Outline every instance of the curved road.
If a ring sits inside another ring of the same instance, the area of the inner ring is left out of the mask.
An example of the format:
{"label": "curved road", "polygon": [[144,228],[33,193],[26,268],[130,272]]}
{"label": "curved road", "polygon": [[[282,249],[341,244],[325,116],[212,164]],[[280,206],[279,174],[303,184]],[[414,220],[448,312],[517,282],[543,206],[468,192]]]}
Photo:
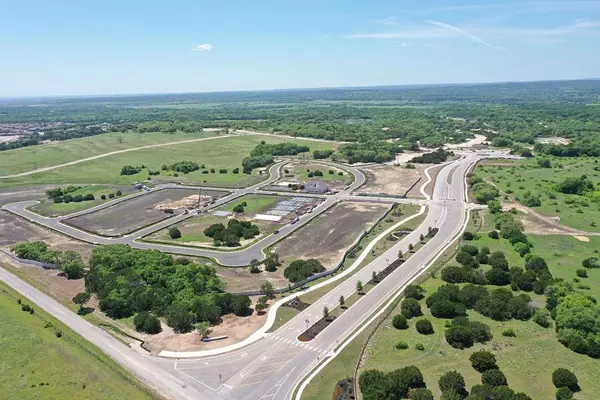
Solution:
{"label": "curved road", "polygon": [[[221,265],[236,267],[246,266],[254,259],[262,260],[265,256],[264,250],[310,221],[335,204],[341,201],[365,201],[385,203],[397,203],[427,204],[423,200],[365,196],[356,196],[352,194],[356,189],[365,183],[366,179],[363,173],[355,167],[347,166],[342,167],[354,175],[354,181],[346,188],[338,193],[330,195],[323,195],[267,191],[261,189],[279,179],[281,167],[289,161],[283,161],[270,166],[268,179],[244,189],[213,189],[232,192],[217,200],[211,205],[200,210],[204,212],[222,205],[242,196],[255,193],[288,196],[313,197],[324,200],[314,208],[313,212],[300,216],[298,222],[294,224],[288,224],[280,228],[278,234],[273,234],[244,249],[232,251],[222,251],[196,247],[187,247],[174,245],[144,242],[140,239],[156,231],[180,222],[198,214],[192,213],[175,216],[129,234],[118,237],[105,237],[81,230],[64,222],[70,218],[94,212],[152,192],[142,192],[108,202],[95,207],[62,217],[55,218],[45,217],[26,209],[38,203],[37,201],[27,201],[3,205],[3,209],[38,224],[85,242],[102,245],[119,243],[129,245],[134,248],[143,249],[155,249],[165,252],[183,255],[213,258]],[[164,189],[178,186],[172,185],[162,185],[159,189]]]}
{"label": "curved road", "polygon": [[[381,308],[384,304],[417,275],[425,271],[431,263],[463,230],[468,220],[468,210],[473,207],[466,202],[466,190],[465,177],[470,168],[481,156],[471,153],[441,169],[435,183],[434,197],[429,206],[429,213],[421,226],[398,242],[385,253],[364,267],[349,279],[344,281],[276,331],[247,346],[225,354],[193,359],[166,359],[142,355],[123,344],[99,328],[90,324],[26,283],[0,268],[0,278],[54,316],[68,325],[159,391],[177,399],[245,399],[252,400],[291,399],[294,388],[320,363],[335,355],[334,350],[357,330],[366,326],[367,320]],[[371,290],[334,321],[311,342],[301,343],[295,338],[310,325],[321,317],[323,307],[335,308],[341,295],[347,298],[355,292],[356,280],[369,281],[373,271],[382,271],[395,258],[399,250],[406,252],[410,243],[417,243],[420,234],[426,234],[429,227],[437,227],[440,232],[390,275]]]}

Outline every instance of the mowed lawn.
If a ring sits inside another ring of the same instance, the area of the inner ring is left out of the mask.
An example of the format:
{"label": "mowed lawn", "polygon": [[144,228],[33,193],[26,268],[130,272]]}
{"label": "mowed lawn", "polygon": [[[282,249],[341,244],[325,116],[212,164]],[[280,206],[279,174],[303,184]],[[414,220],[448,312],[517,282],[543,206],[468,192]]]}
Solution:
{"label": "mowed lawn", "polygon": [[[597,158],[587,157],[561,158],[540,156],[517,163],[500,162],[501,165],[486,165],[485,162],[478,166],[475,172],[480,176],[489,179],[512,198],[523,204],[525,192],[529,192],[535,196],[539,195],[542,205],[533,209],[546,216],[558,218],[559,222],[570,227],[586,231],[600,232],[600,203],[594,201],[592,197],[564,194],[557,191],[554,186],[568,177],[577,178],[585,175],[597,186],[600,182],[600,162]],[[540,168],[537,163],[538,158],[549,159],[553,168]],[[594,197],[600,196],[600,192],[595,192]]]}
{"label": "mowed lawn", "polygon": [[[0,350],[2,355],[0,359],[0,396],[3,400],[22,399],[104,399],[108,400],[121,399],[125,400],[158,398],[146,391],[141,384],[102,352],[56,320],[40,310],[36,305],[24,300],[23,302],[31,305],[35,311],[34,315],[21,311],[21,306],[17,304],[18,294],[0,283]],[[59,338],[54,334],[57,328],[64,334]],[[44,328],[47,323],[51,323],[53,327]]]}
{"label": "mowed lawn", "polygon": [[[0,187],[28,184],[57,183],[64,184],[83,183],[128,185],[151,178],[154,183],[168,182],[179,182],[189,184],[199,184],[232,187],[244,186],[265,179],[256,172],[251,175],[243,174],[241,170],[241,160],[249,155],[252,149],[263,140],[268,143],[291,142],[308,145],[311,150],[333,148],[336,144],[309,140],[263,136],[233,136],[156,148],[138,150],[106,157],[75,165],[17,178],[0,179]],[[161,166],[171,164],[178,161],[192,161],[205,166],[205,170],[215,169],[213,173],[204,173],[200,170],[187,174],[179,173],[176,178],[172,172],[161,171]],[[120,175],[121,169],[124,165],[145,166],[140,172],[134,175]],[[149,171],[160,171],[160,175],[149,176]],[[235,174],[231,171],[238,166],[240,169],[239,173]],[[227,169],[227,173],[219,173],[219,169]]]}
{"label": "mowed lawn", "polygon": [[186,133],[180,132],[173,134],[168,134],[157,132],[150,132],[141,134],[132,132],[110,132],[94,136],[11,150],[2,152],[0,160],[0,176],[25,172],[45,167],[56,165],[111,152],[149,145],[187,140],[213,136],[215,134],[210,132],[198,133]]}
{"label": "mowed lawn", "polygon": [[[509,386],[517,392],[523,391],[533,399],[553,399],[556,389],[552,383],[552,371],[560,366],[573,370],[577,375],[582,391],[576,394],[578,400],[595,400],[600,392],[600,363],[592,358],[575,353],[559,343],[554,328],[543,328],[532,321],[520,321],[514,320],[501,322],[492,320],[472,311],[467,312],[470,319],[483,322],[491,327],[493,339],[485,344],[476,344],[472,348],[461,350],[456,349],[444,342],[445,320],[432,317],[423,301],[421,301],[423,313],[433,324],[435,333],[431,335],[420,335],[415,328],[415,319],[410,320],[408,330],[396,330],[391,324],[392,317],[401,311],[399,305],[381,326],[371,340],[361,370],[373,368],[388,372],[409,365],[415,365],[421,370],[428,387],[438,399],[441,394],[438,385],[438,378],[449,370],[455,370],[461,373],[465,378],[467,389],[481,382],[481,374],[472,368],[469,357],[475,350],[484,349],[492,351],[497,358],[500,369],[505,373]],[[445,283],[440,280],[431,278],[423,284],[428,294],[433,293],[439,285]],[[503,337],[502,331],[510,327],[516,332],[516,337]],[[405,341],[410,347],[405,350],[397,350],[394,345],[400,341]],[[421,352],[414,347],[420,342],[426,348]]]}

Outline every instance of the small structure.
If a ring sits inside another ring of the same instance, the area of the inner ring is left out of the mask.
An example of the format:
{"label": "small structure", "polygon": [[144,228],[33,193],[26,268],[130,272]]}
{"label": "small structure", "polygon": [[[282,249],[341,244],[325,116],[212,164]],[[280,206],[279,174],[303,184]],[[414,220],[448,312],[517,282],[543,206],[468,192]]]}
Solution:
{"label": "small structure", "polygon": [[142,184],[138,183],[135,184],[135,189],[137,190],[141,190],[143,186]]}
{"label": "small structure", "polygon": [[311,193],[324,194],[328,192],[329,191],[329,187],[323,183],[319,181],[309,181],[304,185],[306,192]]}

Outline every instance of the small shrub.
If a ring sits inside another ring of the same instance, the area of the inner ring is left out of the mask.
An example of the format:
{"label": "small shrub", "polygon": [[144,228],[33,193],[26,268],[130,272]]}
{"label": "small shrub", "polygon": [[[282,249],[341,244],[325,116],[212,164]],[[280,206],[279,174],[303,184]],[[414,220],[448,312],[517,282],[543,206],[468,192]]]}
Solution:
{"label": "small shrub", "polygon": [[172,239],[178,239],[182,237],[182,235],[180,231],[177,227],[173,227],[169,229],[169,235],[171,238]]}
{"label": "small shrub", "polygon": [[423,344],[422,343],[418,343],[415,345],[415,349],[419,350],[420,351],[424,351],[425,348]]}
{"label": "small shrub", "polygon": [[55,331],[55,335],[57,338],[61,338],[63,335],[63,334],[61,330],[57,330]]}
{"label": "small shrub", "polygon": [[463,239],[469,241],[470,241],[474,240],[474,236],[472,232],[466,231],[465,231],[462,236]]}
{"label": "small shrub", "polygon": [[583,269],[577,269],[576,271],[576,275],[581,278],[586,278],[588,277],[587,272],[587,270],[582,268]]}
{"label": "small shrub", "polygon": [[104,194],[101,195],[101,200],[106,200],[106,195]]}
{"label": "small shrub", "polygon": [[395,315],[392,321],[392,323],[393,327],[397,329],[404,330],[408,328],[408,324],[407,320],[405,316],[401,314],[396,314],[398,315]]}
{"label": "small shrub", "polygon": [[415,325],[417,331],[421,334],[427,335],[432,334],[435,332],[431,323],[428,319],[423,318],[418,320]]}
{"label": "small shrub", "polygon": [[116,196],[121,196],[122,194],[123,193],[119,190],[116,191]]}
{"label": "small shrub", "polygon": [[502,335],[506,337],[516,337],[516,334],[512,328],[508,328],[504,330],[503,329]]}
{"label": "small shrub", "polygon": [[499,233],[497,231],[493,230],[488,233],[488,236],[492,239],[499,239]]}
{"label": "small shrub", "polygon": [[537,309],[533,317],[533,321],[539,325],[545,328],[548,328],[552,323],[552,319],[549,312],[546,308]]}
{"label": "small shrub", "polygon": [[402,341],[400,341],[395,345],[396,349],[402,350],[410,348],[409,347],[409,346],[406,342]]}

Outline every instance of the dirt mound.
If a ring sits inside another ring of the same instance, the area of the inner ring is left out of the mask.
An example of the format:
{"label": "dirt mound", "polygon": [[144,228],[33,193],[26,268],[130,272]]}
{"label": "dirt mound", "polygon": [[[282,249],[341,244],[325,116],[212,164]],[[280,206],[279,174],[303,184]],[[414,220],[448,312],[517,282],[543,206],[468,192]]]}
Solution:
{"label": "dirt mound", "polygon": [[575,238],[580,241],[585,242],[590,242],[590,239],[586,236],[584,236],[574,235]]}

